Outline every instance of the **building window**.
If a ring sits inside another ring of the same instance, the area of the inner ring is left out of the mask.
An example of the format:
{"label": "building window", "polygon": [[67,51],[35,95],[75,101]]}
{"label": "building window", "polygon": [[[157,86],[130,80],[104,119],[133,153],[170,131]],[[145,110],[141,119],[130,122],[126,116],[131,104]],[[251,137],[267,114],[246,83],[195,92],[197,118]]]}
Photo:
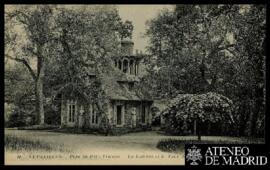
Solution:
{"label": "building window", "polygon": [[138,64],[136,62],[135,67],[135,75],[138,75]]}
{"label": "building window", "polygon": [[91,121],[92,119],[92,124],[98,124],[98,118],[96,110],[93,104],[92,109],[92,116]]}
{"label": "building window", "polygon": [[115,64],[115,67],[117,67],[117,60],[114,60]]}
{"label": "building window", "polygon": [[126,73],[128,72],[128,62],[129,61],[125,60],[123,62],[123,72]]}
{"label": "building window", "polygon": [[130,74],[134,74],[134,69],[133,66],[134,68],[133,64],[133,60],[130,60]]}
{"label": "building window", "polygon": [[123,106],[119,105],[116,107],[116,121],[117,125],[122,125],[122,107]]}
{"label": "building window", "polygon": [[142,123],[145,123],[146,122],[145,118],[146,120],[146,108],[143,104],[142,106],[142,114],[141,115]]}
{"label": "building window", "polygon": [[71,100],[72,101],[68,101],[68,121],[71,122],[75,122],[75,117],[76,107],[76,103],[75,102]]}
{"label": "building window", "polygon": [[129,90],[133,90],[134,86],[134,83],[132,82],[128,84],[128,86]]}
{"label": "building window", "polygon": [[122,69],[122,63],[120,59],[118,62],[118,67],[121,71]]}

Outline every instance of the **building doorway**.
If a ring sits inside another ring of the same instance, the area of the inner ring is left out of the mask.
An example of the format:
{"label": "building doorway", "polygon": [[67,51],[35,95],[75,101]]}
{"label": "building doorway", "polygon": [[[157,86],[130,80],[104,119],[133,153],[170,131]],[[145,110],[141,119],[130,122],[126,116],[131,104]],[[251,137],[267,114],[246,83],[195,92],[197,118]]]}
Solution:
{"label": "building doorway", "polygon": [[122,106],[120,105],[117,106],[117,112],[116,117],[117,123],[116,121],[117,125],[122,125]]}

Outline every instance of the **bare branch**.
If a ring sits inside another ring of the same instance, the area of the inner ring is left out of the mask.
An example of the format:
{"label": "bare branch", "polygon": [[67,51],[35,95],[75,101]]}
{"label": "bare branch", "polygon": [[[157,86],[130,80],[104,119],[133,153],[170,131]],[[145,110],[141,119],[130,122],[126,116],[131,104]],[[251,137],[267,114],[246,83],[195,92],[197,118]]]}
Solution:
{"label": "bare branch", "polygon": [[17,62],[23,63],[27,68],[31,75],[34,81],[35,80],[37,79],[37,77],[34,71],[25,59],[22,59],[14,57],[11,56],[6,54],[5,56],[8,58]]}
{"label": "bare branch", "polygon": [[[29,24],[28,22],[30,17],[21,11],[17,10],[16,11],[8,13],[6,13],[6,15],[7,19],[11,19],[10,20],[14,18],[16,19],[23,24],[27,25]],[[20,18],[22,17],[25,19]]]}
{"label": "bare branch", "polygon": [[57,88],[56,86],[57,90],[56,91],[55,90],[51,96],[51,99],[54,100],[56,96],[60,93],[66,88],[69,86],[74,85],[74,83],[70,82],[65,84],[60,84]]}
{"label": "bare branch", "polygon": [[230,44],[222,47],[218,47],[222,44],[223,41],[219,41],[215,46],[211,52],[206,56],[209,57],[214,54],[222,50],[224,50],[235,46],[235,44]]}

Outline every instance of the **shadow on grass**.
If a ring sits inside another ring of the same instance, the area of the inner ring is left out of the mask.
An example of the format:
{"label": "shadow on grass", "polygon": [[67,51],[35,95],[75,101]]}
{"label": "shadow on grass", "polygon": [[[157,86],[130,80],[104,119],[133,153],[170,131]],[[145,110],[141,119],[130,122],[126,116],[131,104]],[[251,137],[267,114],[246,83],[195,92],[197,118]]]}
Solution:
{"label": "shadow on grass", "polygon": [[59,125],[53,125],[43,124],[41,125],[35,125],[29,126],[19,127],[16,129],[21,130],[49,130],[58,129],[59,127]]}

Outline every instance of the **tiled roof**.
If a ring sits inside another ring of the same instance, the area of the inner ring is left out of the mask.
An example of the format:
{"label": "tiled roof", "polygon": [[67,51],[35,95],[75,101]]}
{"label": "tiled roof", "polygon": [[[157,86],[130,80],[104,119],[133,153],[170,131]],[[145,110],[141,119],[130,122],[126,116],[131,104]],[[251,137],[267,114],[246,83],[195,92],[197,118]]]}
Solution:
{"label": "tiled roof", "polygon": [[107,74],[103,73],[100,77],[103,88],[104,89],[106,94],[110,99],[117,100],[127,100],[140,101],[142,100],[151,101],[151,99],[150,95],[145,92],[143,92],[136,88],[136,84],[133,89],[129,89],[128,84],[129,83],[139,83],[139,78],[133,75],[126,74],[122,72],[116,68],[112,68]]}

